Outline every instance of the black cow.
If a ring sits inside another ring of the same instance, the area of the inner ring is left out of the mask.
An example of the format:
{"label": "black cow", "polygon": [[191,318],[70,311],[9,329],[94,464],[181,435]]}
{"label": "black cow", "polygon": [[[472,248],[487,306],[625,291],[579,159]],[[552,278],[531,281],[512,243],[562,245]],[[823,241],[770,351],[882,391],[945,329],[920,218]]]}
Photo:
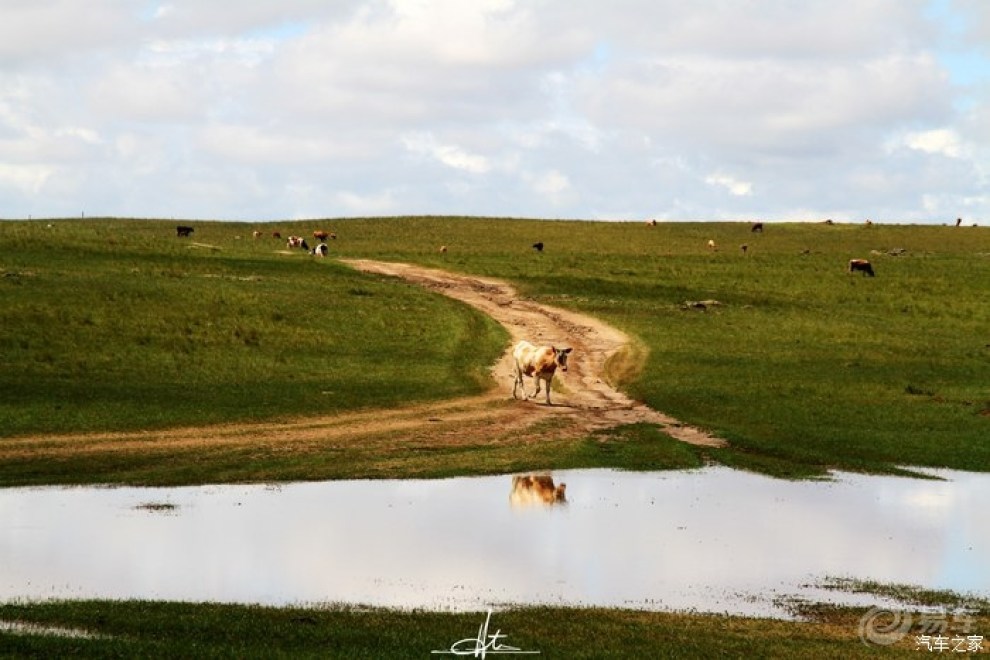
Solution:
{"label": "black cow", "polygon": [[543,242],[537,242],[532,245],[532,246],[536,251],[541,252],[543,251],[544,247],[544,246]]}
{"label": "black cow", "polygon": [[756,233],[757,232],[762,233],[764,228],[764,226],[762,222],[756,222],[752,224],[751,231],[752,232]]}
{"label": "black cow", "polygon": [[178,237],[189,237],[194,231],[193,227],[179,225],[176,228],[176,233]]}

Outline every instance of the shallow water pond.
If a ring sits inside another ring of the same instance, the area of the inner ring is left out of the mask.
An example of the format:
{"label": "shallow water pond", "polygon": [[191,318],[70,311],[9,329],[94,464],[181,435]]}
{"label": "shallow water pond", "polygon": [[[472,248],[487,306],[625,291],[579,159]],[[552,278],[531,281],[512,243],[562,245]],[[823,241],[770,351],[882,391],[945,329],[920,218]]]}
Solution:
{"label": "shallow water pond", "polygon": [[0,490],[0,601],[21,598],[126,598],[278,604],[332,602],[443,609],[481,609],[494,604],[550,603],[779,615],[776,597],[830,597],[813,585],[830,576],[913,584],[990,596],[990,475],[940,471],[945,481],[839,474],[830,482],[789,482],[719,467],[688,472],[634,473],[599,470],[555,472],[552,486],[547,479],[523,482],[510,476],[411,481],[346,481],[262,486],[218,486],[175,488],[33,488]]}

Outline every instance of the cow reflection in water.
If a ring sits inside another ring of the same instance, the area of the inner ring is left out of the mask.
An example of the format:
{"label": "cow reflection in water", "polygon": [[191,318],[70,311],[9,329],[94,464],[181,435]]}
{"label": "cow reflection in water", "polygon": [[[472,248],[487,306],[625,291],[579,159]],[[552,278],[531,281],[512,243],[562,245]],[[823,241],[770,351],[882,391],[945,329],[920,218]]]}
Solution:
{"label": "cow reflection in water", "polygon": [[562,483],[555,487],[553,479],[550,475],[519,475],[512,478],[512,489],[510,495],[510,503],[512,507],[524,507],[537,505],[550,506],[567,503],[566,496],[566,484]]}

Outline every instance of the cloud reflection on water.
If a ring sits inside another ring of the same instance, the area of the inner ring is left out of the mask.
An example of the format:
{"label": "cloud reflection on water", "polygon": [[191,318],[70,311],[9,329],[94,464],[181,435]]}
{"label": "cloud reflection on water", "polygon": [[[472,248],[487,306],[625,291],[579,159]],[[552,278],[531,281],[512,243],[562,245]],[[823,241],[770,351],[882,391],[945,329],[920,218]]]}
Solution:
{"label": "cloud reflection on water", "polygon": [[[425,481],[348,481],[259,486],[217,486],[165,489],[120,488],[14,489],[0,490],[0,598],[105,597],[282,604],[336,601],[403,607],[482,609],[491,603],[557,603],[769,614],[774,596],[806,593],[804,586],[834,575],[990,595],[990,527],[986,526],[985,503],[990,500],[990,475],[953,472],[943,481],[841,474],[831,482],[788,482],[722,468],[688,472],[634,473],[593,470],[554,473],[557,482],[567,482],[567,506],[510,507],[513,479],[509,476]],[[171,509],[135,508],[150,502],[175,505]]]}

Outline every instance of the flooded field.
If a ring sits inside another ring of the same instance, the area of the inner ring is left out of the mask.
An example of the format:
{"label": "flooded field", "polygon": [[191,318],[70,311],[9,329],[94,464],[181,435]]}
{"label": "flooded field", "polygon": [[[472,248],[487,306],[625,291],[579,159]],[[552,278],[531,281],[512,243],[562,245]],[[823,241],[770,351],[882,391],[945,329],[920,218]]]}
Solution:
{"label": "flooded field", "polygon": [[836,598],[815,586],[828,577],[849,577],[990,595],[990,521],[985,514],[990,495],[990,475],[940,471],[943,481],[840,474],[828,482],[788,482],[722,468],[686,472],[638,473],[592,470],[553,473],[552,478],[522,479],[509,476],[420,481],[348,481],[260,486],[218,486],[179,488],[48,488],[0,490],[0,600],[58,598],[128,598],[280,604],[339,602],[440,609],[482,609],[490,605],[548,603],[780,615],[777,597]]}

